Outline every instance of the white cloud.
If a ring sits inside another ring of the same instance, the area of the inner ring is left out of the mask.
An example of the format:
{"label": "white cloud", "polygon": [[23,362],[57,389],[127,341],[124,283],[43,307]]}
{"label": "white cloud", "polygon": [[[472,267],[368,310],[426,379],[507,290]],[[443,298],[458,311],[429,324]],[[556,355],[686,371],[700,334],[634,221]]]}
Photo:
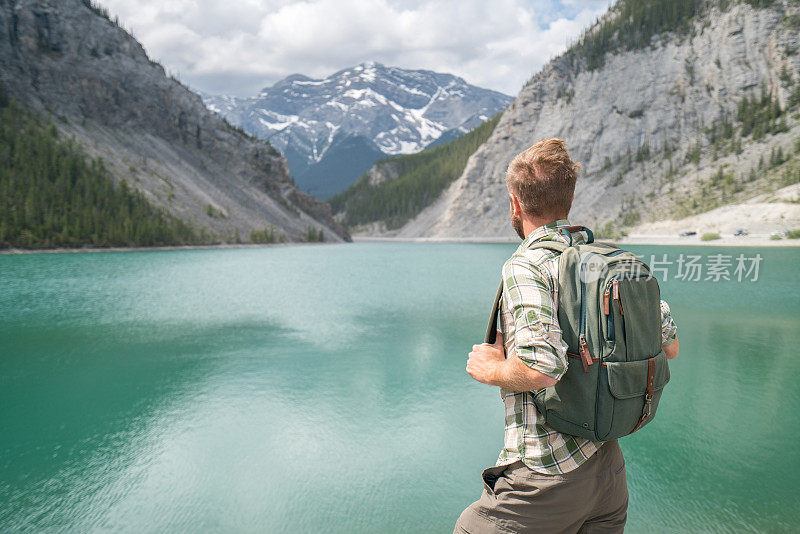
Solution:
{"label": "white cloud", "polygon": [[292,73],[320,77],[370,59],[389,65],[454,73],[474,84],[515,95],[524,83],[550,58],[564,50],[566,45],[606,9],[611,0],[418,0],[410,2],[384,0],[103,0],[104,5],[142,42],[150,55],[194,88],[214,93],[250,95]]}

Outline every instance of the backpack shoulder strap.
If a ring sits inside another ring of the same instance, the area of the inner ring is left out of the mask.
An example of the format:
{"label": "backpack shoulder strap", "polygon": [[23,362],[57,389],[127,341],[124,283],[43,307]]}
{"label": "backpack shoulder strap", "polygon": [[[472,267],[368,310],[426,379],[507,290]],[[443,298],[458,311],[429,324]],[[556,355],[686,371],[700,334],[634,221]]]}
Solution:
{"label": "backpack shoulder strap", "polygon": [[484,342],[490,344],[494,344],[496,340],[497,323],[499,312],[501,297],[502,299],[503,283],[501,279],[499,287],[495,296],[491,313],[489,324],[488,324]]}
{"label": "backpack shoulder strap", "polygon": [[[495,297],[485,337],[485,343],[494,344],[496,340],[497,321],[499,316],[500,302],[502,297],[503,285],[502,279]],[[527,250],[541,248],[551,250],[559,254],[563,253],[570,245],[555,241],[541,241],[531,245]]]}

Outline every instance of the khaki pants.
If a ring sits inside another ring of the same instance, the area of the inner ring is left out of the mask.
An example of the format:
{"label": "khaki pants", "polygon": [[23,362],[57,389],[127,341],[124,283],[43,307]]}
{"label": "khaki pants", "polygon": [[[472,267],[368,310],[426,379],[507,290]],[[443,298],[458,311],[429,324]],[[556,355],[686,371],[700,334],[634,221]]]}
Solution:
{"label": "khaki pants", "polygon": [[622,533],[626,522],[628,499],[624,458],[617,442],[617,440],[607,442],[591,457],[579,467],[563,475],[549,475],[533,472],[519,460],[511,464],[489,468],[483,471],[484,490],[479,500],[463,511],[455,526],[454,534],[511,533],[533,532],[550,533]]}

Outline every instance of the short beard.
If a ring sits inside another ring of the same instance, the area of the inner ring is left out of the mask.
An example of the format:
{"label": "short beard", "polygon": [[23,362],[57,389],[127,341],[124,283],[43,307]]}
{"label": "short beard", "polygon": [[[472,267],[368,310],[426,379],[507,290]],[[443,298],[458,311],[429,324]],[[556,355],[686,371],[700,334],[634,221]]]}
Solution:
{"label": "short beard", "polygon": [[522,220],[520,216],[516,216],[512,214],[511,217],[511,224],[514,229],[520,238],[520,239],[524,240],[526,237],[524,233],[523,228]]}

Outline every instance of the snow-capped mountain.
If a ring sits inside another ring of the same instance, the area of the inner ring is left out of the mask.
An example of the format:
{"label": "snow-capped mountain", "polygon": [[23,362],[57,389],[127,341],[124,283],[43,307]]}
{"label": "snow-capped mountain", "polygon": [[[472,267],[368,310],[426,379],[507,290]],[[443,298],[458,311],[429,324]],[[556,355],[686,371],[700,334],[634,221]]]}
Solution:
{"label": "snow-capped mountain", "polygon": [[253,135],[266,139],[288,158],[292,175],[299,187],[324,199],[344,189],[381,157],[416,152],[441,139],[454,138],[472,129],[505,107],[512,98],[501,93],[473,86],[456,76],[425,70],[409,70],[368,62],[338,72],[321,80],[295,74],[265,89],[256,97],[240,98],[225,96],[202,95],[207,106]]}

